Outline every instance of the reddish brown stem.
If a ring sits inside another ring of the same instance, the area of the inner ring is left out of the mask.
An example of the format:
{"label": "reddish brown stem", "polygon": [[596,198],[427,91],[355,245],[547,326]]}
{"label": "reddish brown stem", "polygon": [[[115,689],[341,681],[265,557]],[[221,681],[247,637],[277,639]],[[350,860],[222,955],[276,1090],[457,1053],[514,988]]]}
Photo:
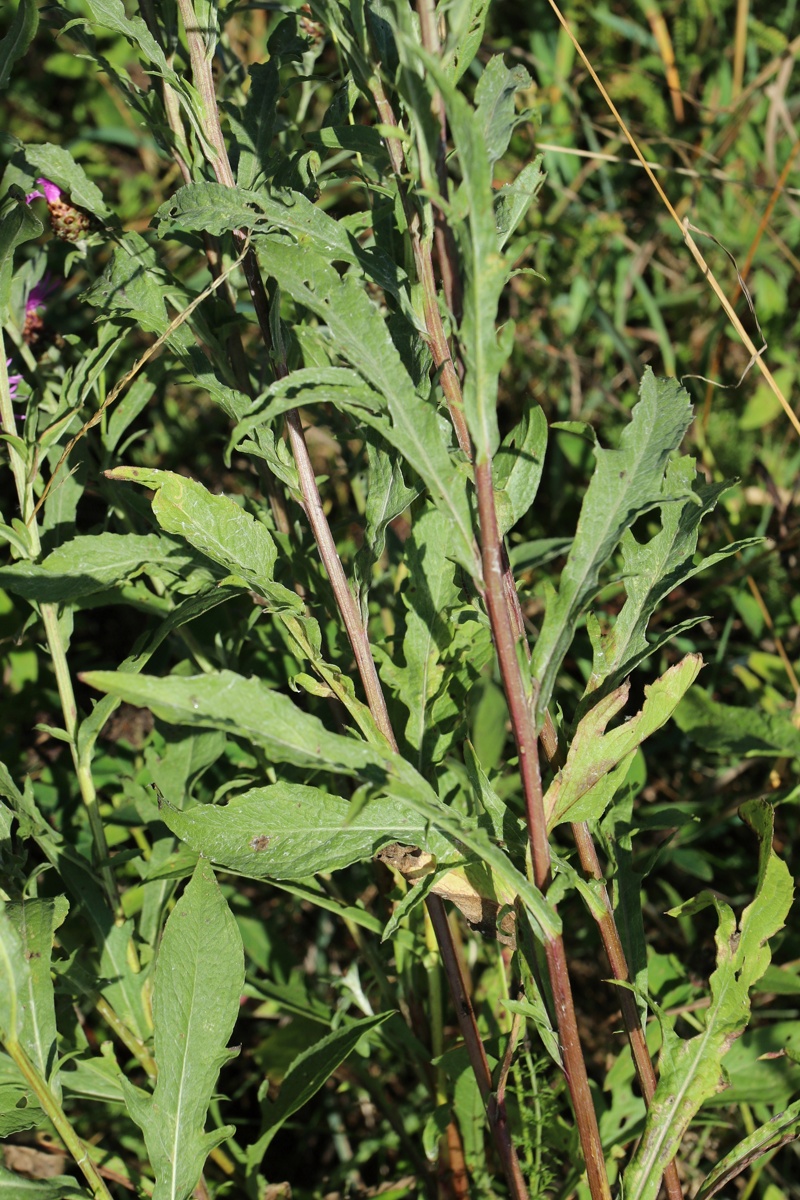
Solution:
{"label": "reddish brown stem", "polygon": [[[544,810],[537,741],[529,700],[516,650],[516,643],[505,592],[503,563],[492,482],[491,461],[476,462],[475,470],[481,537],[481,547],[486,603],[518,753],[532,853],[534,882],[545,893],[550,880],[550,853]],[[545,949],[566,1078],[575,1114],[593,1200],[610,1200],[610,1191],[600,1137],[579,1037],[563,942],[560,937],[545,940]]]}
{"label": "reddish brown stem", "polygon": [[494,1102],[492,1078],[484,1047],[478,1031],[474,1012],[455,948],[442,899],[431,893],[425,901],[442,955],[443,964],[455,1005],[457,1017],[480,1093],[485,1106],[495,1144],[513,1200],[527,1200],[528,1192],[522,1176],[518,1158],[511,1138],[504,1107],[500,1110]]}

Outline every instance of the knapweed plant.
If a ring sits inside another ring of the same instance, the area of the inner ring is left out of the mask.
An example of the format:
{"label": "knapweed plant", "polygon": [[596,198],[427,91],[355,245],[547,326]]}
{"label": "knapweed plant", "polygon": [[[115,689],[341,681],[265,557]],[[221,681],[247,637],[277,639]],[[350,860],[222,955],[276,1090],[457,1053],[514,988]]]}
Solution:
{"label": "knapweed plant", "polygon": [[[62,1173],[45,1181],[10,1157],[0,1172],[0,1192],[10,1197],[250,1197],[346,1195],[708,1199],[797,1133],[800,1111],[789,1033],[774,1068],[781,1082],[728,1141],[704,1142],[737,1048],[740,1087],[765,1050],[747,1037],[753,987],[783,974],[770,959],[793,898],[789,871],[773,849],[773,808],[757,796],[740,809],[752,885],[740,894],[649,892],[674,836],[703,813],[654,817],[644,796],[649,738],[662,754],[689,753],[675,724],[731,728],[731,714],[695,685],[704,662],[686,640],[705,613],[664,622],[667,597],[751,542],[697,549],[701,524],[724,491],[680,451],[693,411],[679,382],[643,371],[638,398],[624,395],[613,447],[575,420],[551,429],[540,405],[514,392],[510,281],[530,269],[541,161],[508,155],[535,123],[533,80],[522,63],[484,50],[485,0],[333,0],[220,8],[211,0],[79,0],[47,6],[45,31],[34,0],[20,0],[0,49],[0,80],[16,79],[42,38],[55,37],[145,150],[157,202],[143,220],[127,211],[115,169],[89,174],[64,145],[18,139],[9,148],[0,221],[0,395],[8,473],[0,575],[11,665],[39,680],[38,723],[0,770],[3,910],[0,919],[0,1122],[5,1136],[40,1130]],[[556,502],[553,454],[579,472],[580,514]],[[706,955],[690,968],[674,948],[697,928]],[[777,713],[771,743],[797,754],[795,726]],[[48,304],[64,320],[47,340]]]}

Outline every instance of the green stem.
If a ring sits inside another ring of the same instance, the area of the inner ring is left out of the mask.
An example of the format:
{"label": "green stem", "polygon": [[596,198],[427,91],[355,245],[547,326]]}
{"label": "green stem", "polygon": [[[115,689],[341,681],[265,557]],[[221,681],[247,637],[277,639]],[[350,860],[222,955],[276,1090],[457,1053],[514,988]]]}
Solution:
{"label": "green stem", "polygon": [[86,1180],[95,1200],[113,1200],[113,1199],[89,1154],[84,1144],[78,1136],[47,1084],[31,1062],[21,1045],[15,1040],[8,1040],[5,1044],[5,1048],[35,1095],[41,1107],[51,1121],[59,1136]]}
{"label": "green stem", "polygon": [[[39,608],[57,684],[65,726],[82,800],[86,808],[97,858],[100,863],[103,881],[112,909],[117,909],[118,893],[108,859],[108,848],[97,802],[97,797],[89,766],[80,761],[77,745],[78,713],[62,635],[59,626],[57,604],[41,603]],[[34,518],[35,502],[32,485],[24,459],[13,444],[9,442],[9,451],[20,510],[28,531],[32,556],[37,558],[41,548],[38,526]],[[0,418],[5,432],[16,434],[14,414],[10,396],[3,338],[0,329]]]}
{"label": "green stem", "polygon": [[40,609],[57,684],[65,725],[82,800],[87,813],[95,850],[104,886],[112,909],[116,911],[119,901],[117,886],[109,861],[109,852],[102,820],[99,810],[97,795],[89,764],[81,760],[77,744],[78,720],[77,706],[58,619],[57,605],[41,602]]}
{"label": "green stem", "polygon": [[132,1055],[138,1062],[150,1079],[157,1079],[157,1065],[144,1043],[133,1033],[104,998],[100,997],[97,1001],[96,1006],[97,1011]]}

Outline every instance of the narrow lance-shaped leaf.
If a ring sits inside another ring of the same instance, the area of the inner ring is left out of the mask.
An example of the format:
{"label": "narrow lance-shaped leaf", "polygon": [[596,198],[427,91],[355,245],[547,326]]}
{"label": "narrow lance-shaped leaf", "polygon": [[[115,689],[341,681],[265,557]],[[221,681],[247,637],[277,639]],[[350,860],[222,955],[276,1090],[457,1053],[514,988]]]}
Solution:
{"label": "narrow lance-shaped leaf", "polygon": [[656,1200],[665,1166],[675,1155],[690,1121],[705,1100],[724,1087],[724,1057],[731,1044],[746,1029],[750,1013],[749,990],[767,970],[771,956],[769,941],[783,926],[793,899],[792,879],[787,867],[772,850],[774,817],[772,807],[764,801],[750,801],[740,812],[759,838],[759,870],[755,897],[743,912],[738,925],[730,907],[716,895],[705,893],[677,910],[672,915],[695,912],[711,903],[719,916],[716,936],[717,966],[710,980],[711,1001],[700,1034],[682,1042],[664,1022],[659,1082],[650,1105],[641,1141],[624,1175],[625,1200]]}
{"label": "narrow lance-shaped leaf", "polygon": [[210,493],[202,484],[174,473],[135,467],[120,467],[105,473],[108,478],[139,483],[155,491],[152,507],[157,520],[165,531],[182,537],[194,547],[259,593],[276,609],[302,612],[302,603],[296,593],[274,581],[274,568],[277,557],[277,549],[269,530],[229,497]]}
{"label": "narrow lance-shaped leaf", "polygon": [[24,1023],[24,1001],[30,985],[30,969],[24,953],[23,944],[15,925],[6,911],[6,904],[0,901],[0,1039],[6,1044],[18,1044]]}
{"label": "narrow lance-shaped leaf", "polygon": [[730,1183],[739,1174],[753,1164],[787,1143],[796,1140],[800,1131],[800,1100],[796,1102],[760,1126],[745,1138],[717,1163],[704,1181],[694,1200],[709,1200]]}
{"label": "narrow lance-shaped leaf", "polygon": [[[82,677],[88,685],[140,707],[147,707],[162,720],[191,727],[219,729],[264,748],[275,761],[303,766],[331,768],[343,774],[359,774],[377,783],[403,762],[387,750],[385,754],[358,739],[329,732],[318,718],[304,711],[288,697],[271,689],[258,679],[244,677],[227,670],[216,673],[191,677],[170,676],[165,678],[122,672],[87,671]],[[429,790],[418,776],[422,788]]]}
{"label": "narrow lance-shaped leaf", "polygon": [[56,899],[34,899],[6,905],[6,914],[18,934],[28,969],[21,993],[23,1017],[19,1038],[20,1044],[43,1080],[47,1081],[54,1096],[60,1101],[61,1088],[56,1069],[56,1045],[57,1035],[53,986],[50,970],[54,931],[64,920],[69,904],[64,896]]}
{"label": "narrow lance-shaped leaf", "polygon": [[5,88],[8,84],[14,64],[25,52],[36,34],[39,21],[39,10],[37,0],[21,0],[7,33],[0,41],[0,88]]}
{"label": "narrow lance-shaped leaf", "polygon": [[493,455],[500,442],[496,411],[499,373],[513,346],[513,326],[507,326],[506,335],[499,338],[495,326],[499,300],[508,278],[508,266],[499,248],[494,209],[490,154],[479,123],[465,97],[455,88],[438,62],[417,50],[425,68],[442,92],[462,174],[462,183],[454,201],[454,213],[460,217],[453,226],[464,261],[463,318],[459,334],[465,367],[463,395],[465,415],[474,444],[476,460],[480,463]]}
{"label": "narrow lance-shaped leaf", "polygon": [[645,701],[641,711],[610,731],[604,732],[608,723],[625,705],[631,688],[627,682],[597,703],[578,724],[565,765],[549,787],[544,802],[549,829],[566,820],[574,822],[599,819],[613,793],[606,784],[614,769],[625,763],[625,769],[639,745],[669,720],[684,695],[696,678],[702,665],[700,655],[689,655],[653,683],[645,687]]}
{"label": "narrow lance-shaped leaf", "polygon": [[231,1126],[204,1133],[207,1111],[214,1093],[220,1069],[232,1055],[227,1045],[238,1015],[244,979],[244,954],[238,927],[217,884],[210,863],[201,859],[187,888],[167,921],[159,952],[154,983],[154,1049],[159,1074],[152,1098],[122,1078],[129,1113],[142,1129],[156,1182],[152,1200],[187,1200],[196,1186],[208,1153],[235,1132]]}
{"label": "narrow lance-shaped leaf", "polygon": [[548,437],[547,421],[542,410],[537,404],[527,410],[520,421],[503,440],[494,458],[493,469],[493,482],[498,520],[499,531],[502,537],[529,511],[535,500],[541,479]]}
{"label": "narrow lance-shaped leaf", "polygon": [[649,368],[642,379],[639,401],[633,411],[632,420],[622,433],[619,450],[596,449],[596,467],[582,504],[576,535],[560,579],[559,590],[548,599],[542,628],[533,651],[532,674],[538,682],[537,721],[541,722],[551,698],[556,677],[574,636],[577,620],[597,589],[601,571],[625,532],[641,514],[656,506],[663,496],[663,477],[669,455],[678,447],[692,418],[688,395],[675,380],[656,380]]}
{"label": "narrow lance-shaped leaf", "polygon": [[253,1169],[259,1165],[270,1143],[284,1122],[313,1097],[354,1049],[362,1037],[367,1037],[391,1016],[393,1012],[384,1012],[340,1027],[301,1053],[292,1063],[283,1081],[276,1101],[266,1103],[265,1112],[266,1127],[257,1141],[246,1149],[248,1166]]}
{"label": "narrow lance-shaped leaf", "polygon": [[442,684],[444,668],[440,658],[456,632],[448,626],[448,613],[459,598],[454,565],[447,555],[448,520],[433,507],[417,515],[406,548],[409,578],[404,597],[406,612],[403,646],[404,666],[392,669],[392,681],[398,696],[409,712],[405,733],[411,745],[417,749],[417,769],[423,766],[425,734],[431,723],[430,707]]}
{"label": "narrow lance-shaped leaf", "polygon": [[361,591],[363,620],[367,623],[366,597],[369,590],[373,565],[379,561],[385,547],[387,525],[406,510],[419,493],[420,486],[407,486],[402,469],[402,461],[396,452],[382,447],[377,439],[371,435],[365,440],[369,467],[365,516],[364,543],[356,559],[355,568]]}
{"label": "narrow lance-shaped leaf", "polygon": [[376,430],[403,455],[427,486],[435,504],[451,517],[452,527],[449,553],[474,576],[480,576],[480,565],[475,552],[471,510],[467,493],[467,480],[452,459],[436,408],[419,396],[382,317],[357,281],[347,276],[341,278],[320,255],[306,248],[271,239],[260,239],[259,252],[266,271],[277,279],[281,289],[325,321],[337,349],[385,399],[391,422],[384,413],[362,412],[359,419]]}

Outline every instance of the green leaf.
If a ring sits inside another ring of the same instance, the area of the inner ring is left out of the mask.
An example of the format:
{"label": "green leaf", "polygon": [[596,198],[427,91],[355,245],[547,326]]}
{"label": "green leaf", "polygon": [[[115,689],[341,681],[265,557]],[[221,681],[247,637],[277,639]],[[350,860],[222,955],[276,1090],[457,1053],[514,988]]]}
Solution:
{"label": "green leaf", "polygon": [[[336,221],[300,192],[288,189],[250,191],[240,188],[233,189],[211,181],[184,186],[161,205],[156,214],[159,237],[177,231],[205,231],[217,235],[239,228],[262,233],[271,228],[279,228],[292,236],[299,251],[316,251],[327,263],[342,262],[359,266],[369,278],[401,302],[407,301],[408,283],[405,275],[384,252],[374,247],[363,247],[341,222]],[[268,250],[262,254],[269,262],[273,243],[267,240]]]}
{"label": "green leaf", "polygon": [[[420,492],[419,486],[407,486],[403,475],[402,462],[396,452],[383,448],[371,434],[365,439],[369,467],[365,516],[364,543],[356,559],[355,572],[360,584],[362,600],[362,611],[366,606],[366,596],[369,590],[373,565],[380,560],[385,548],[387,526],[407,509]],[[366,624],[367,614],[364,610],[363,615]]]}
{"label": "green leaf", "polygon": [[128,920],[121,924],[108,922],[102,936],[100,962],[100,988],[104,997],[132,1032],[144,1042],[149,1038],[151,1031],[149,1007],[145,994],[148,983],[149,971],[135,970],[131,960],[131,943],[134,932],[134,920]]}
{"label": "green leaf", "polygon": [[503,185],[496,194],[494,203],[495,219],[500,248],[504,249],[510,238],[516,230],[533,202],[537,197],[547,175],[542,169],[543,156],[539,155],[530,163],[526,164],[511,183]]}
{"label": "green leaf", "polygon": [[39,236],[44,227],[26,203],[23,195],[19,194],[6,199],[0,219],[0,323],[6,324],[10,318],[9,305],[10,301],[14,251],[16,247]]}
{"label": "green leaf", "polygon": [[189,560],[177,544],[157,535],[116,534],[108,532],[96,535],[79,536],[59,547],[37,564],[19,563],[0,568],[0,587],[34,601],[67,603],[120,584],[140,574],[148,568],[163,564],[178,572]]}
{"label": "green leaf", "polygon": [[48,1120],[29,1081],[25,1079],[19,1067],[7,1053],[0,1051],[0,1137],[6,1138],[15,1133],[48,1124]]}
{"label": "green leaf", "polygon": [[267,273],[275,277],[283,291],[324,320],[337,352],[346,357],[374,389],[385,397],[391,423],[385,414],[359,411],[359,420],[375,429],[404,456],[429,489],[434,503],[452,518],[448,553],[476,577],[480,572],[475,550],[466,479],[451,457],[446,435],[434,406],[420,397],[380,314],[358,282],[350,276],[341,277],[322,257],[309,249],[272,240],[260,240],[259,253]]}
{"label": "green leaf", "polygon": [[89,671],[81,677],[89,685],[141,707],[148,707],[156,716],[170,723],[199,728],[220,729],[264,748],[275,761],[336,770],[343,774],[363,774],[377,781],[391,770],[392,758],[387,748],[385,755],[355,738],[330,733],[316,717],[305,712],[288,697],[273,690],[257,678],[246,678],[228,670],[217,673],[192,677],[169,676],[165,678],[121,672]]}
{"label": "green leaf", "polygon": [[697,744],[716,754],[733,754],[737,757],[779,756],[794,757],[800,755],[800,732],[794,724],[788,712],[766,713],[754,708],[728,705],[712,700],[705,691],[698,690],[683,701],[675,716],[677,726]]}
{"label": "green leaf", "polygon": [[283,1080],[277,1101],[265,1105],[265,1129],[257,1141],[246,1149],[247,1161],[251,1171],[258,1166],[273,1138],[284,1122],[313,1097],[356,1047],[362,1037],[367,1037],[394,1013],[389,1011],[344,1025],[301,1053],[293,1062]]}
{"label": "green leaf", "polygon": [[756,539],[735,543],[695,564],[694,560],[700,523],[706,514],[713,510],[720,495],[728,484],[707,485],[697,473],[694,458],[684,456],[668,463],[660,508],[661,530],[643,545],[637,542],[630,529],[625,530],[621,543],[623,566],[622,575],[627,599],[612,629],[596,644],[591,678],[586,690],[592,690],[605,681],[611,687],[631,672],[654,648],[645,636],[649,620],[672,591],[700,572],[751,545]]}
{"label": "green leaf", "polygon": [[265,598],[274,610],[303,612],[302,602],[295,592],[275,582],[273,576],[278,551],[268,529],[228,496],[212,494],[200,483],[175,473],[136,467],[121,467],[105,472],[108,479],[135,482],[156,491],[151,505],[157,520],[165,531],[181,537]]}
{"label": "green leaf", "polygon": [[230,1125],[206,1134],[204,1126],[221,1067],[232,1057],[228,1042],[237,1018],[244,981],[244,957],[241,936],[208,862],[200,860],[184,893],[167,921],[158,957],[154,983],[154,1046],[158,1077],[152,1098],[122,1077],[128,1111],[142,1129],[156,1183],[152,1200],[187,1200],[196,1186],[209,1152],[235,1132]]}
{"label": "green leaf", "polygon": [[64,921],[68,907],[65,896],[57,899],[34,899],[6,905],[5,911],[19,938],[28,967],[27,977],[21,992],[23,1019],[19,1035],[19,1042],[34,1066],[60,1103],[61,1087],[56,1068],[57,1036],[54,995],[50,964],[55,929]]}
{"label": "green leaf", "polygon": [[[630,683],[626,682],[596,704],[579,723],[571,743],[566,763],[548,789],[544,802],[549,829],[566,820],[573,822],[599,819],[629,767],[632,756],[644,740],[667,722],[700,671],[702,660],[699,655],[689,655],[653,683],[645,686],[645,701],[640,712],[606,733],[606,725],[623,709],[630,691]],[[611,776],[618,767],[619,773]]]}
{"label": "green leaf", "polygon": [[688,395],[675,380],[656,380],[649,368],[642,379],[639,402],[634,408],[630,424],[624,429],[618,450],[596,449],[596,467],[583,502],[575,537],[560,580],[559,589],[547,602],[544,621],[533,651],[531,673],[538,682],[537,721],[540,725],[551,699],[557,674],[574,636],[577,620],[599,586],[600,572],[626,531],[638,517],[660,503],[663,491],[663,478],[669,456],[679,445],[692,417]]}
{"label": "green leaf", "polygon": [[[358,125],[341,125],[339,126],[324,126],[320,129],[306,134],[304,139],[311,145],[332,149],[342,149],[350,151],[354,155],[359,155],[373,162],[380,168],[388,168],[389,161],[384,139],[380,129],[372,126]],[[397,136],[398,131],[393,127],[392,135]]]}
{"label": "green leaf", "polygon": [[800,1130],[800,1099],[757,1128],[719,1161],[703,1182],[694,1200],[709,1200],[745,1169],[785,1144],[796,1139]]}
{"label": "green leaf", "polygon": [[36,34],[39,22],[39,12],[37,0],[20,0],[7,34],[0,40],[0,88],[7,87],[14,63],[23,56]]}
{"label": "green leaf", "polygon": [[[101,192],[65,147],[50,143],[42,144],[27,144],[24,148],[25,160],[36,174],[54,183],[68,194],[70,201],[75,205],[85,210],[100,220],[104,220],[111,216],[111,211],[105,203]],[[121,0],[117,0],[121,7]]]}
{"label": "green leaf", "polygon": [[473,61],[481,45],[491,0],[460,0],[448,7],[448,25],[449,33],[444,55],[444,66],[454,85],[463,76]]}
{"label": "green leaf", "polygon": [[711,1001],[700,1033],[682,1043],[666,1023],[662,1024],[663,1043],[659,1081],[649,1108],[643,1135],[623,1178],[626,1200],[656,1200],[665,1166],[676,1154],[686,1129],[701,1104],[724,1086],[723,1058],[733,1042],[746,1028],[750,1014],[749,990],[769,966],[771,953],[768,942],[783,926],[792,902],[793,890],[791,874],[772,849],[774,816],[770,805],[757,799],[746,804],[740,812],[759,838],[759,870],[755,897],[743,912],[738,924],[730,907],[717,896],[706,892],[671,915],[691,914],[711,904],[717,910],[718,926],[716,936],[717,966],[710,980]]}
{"label": "green leaf", "polygon": [[475,109],[473,119],[480,125],[490,167],[504,155],[516,125],[526,116],[517,117],[515,100],[517,92],[529,89],[532,84],[531,76],[521,64],[509,70],[505,65],[502,54],[491,57],[485,66],[475,91]]}
{"label": "green leaf", "polygon": [[273,56],[265,63],[254,63],[249,66],[250,86],[241,122],[234,125],[239,152],[239,159],[237,171],[237,186],[246,190],[252,188],[266,168],[271,143],[274,135],[280,91],[279,61]]}
{"label": "green leaf", "polygon": [[70,1176],[58,1176],[44,1180],[35,1180],[26,1178],[0,1165],[0,1196],[6,1200],[85,1200],[87,1193]]}
{"label": "green leaf", "polygon": [[0,1038],[5,1044],[18,1043],[25,1027],[25,1004],[30,988],[30,967],[24,953],[23,944],[16,927],[6,910],[7,905],[0,901]]}
{"label": "green leaf", "polygon": [[463,388],[464,410],[474,445],[476,462],[481,463],[493,455],[499,443],[496,409],[499,373],[511,351],[513,343],[513,327],[508,325],[500,338],[495,329],[499,299],[508,279],[508,266],[499,249],[494,210],[490,153],[473,110],[465,98],[452,84],[438,62],[418,51],[426,69],[442,92],[462,173],[463,181],[453,203],[455,212],[465,215],[453,225],[464,263],[463,318],[459,334],[466,374]]}
{"label": "green leaf", "polygon": [[451,619],[451,612],[461,596],[455,578],[455,567],[448,555],[448,522],[444,514],[430,506],[415,517],[411,535],[405,545],[409,580],[403,594],[406,613],[403,643],[403,665],[390,664],[390,682],[409,714],[404,735],[417,752],[416,765],[421,770],[429,758],[431,747],[425,745],[433,728],[432,705],[443,685],[445,674],[444,655],[456,632]]}
{"label": "green leaf", "polygon": [[[319,872],[337,870],[371,857],[387,842],[398,840],[425,848],[428,843],[428,821],[399,804],[395,798],[377,797],[358,807],[350,802],[316,788],[283,782],[250,790],[222,805],[203,804],[181,811],[164,803],[160,813],[167,826],[196,852],[229,869],[254,878],[303,879]],[[434,839],[435,849],[441,849],[440,842]]]}
{"label": "green leaf", "polygon": [[175,74],[169,67],[161,47],[150,32],[144,20],[138,15],[131,16],[126,11],[122,0],[86,0],[86,7],[94,24],[98,25],[102,28],[109,29],[120,35],[132,46],[138,47],[148,62],[159,68],[160,73],[171,81],[176,81]]}
{"label": "green leaf", "polygon": [[493,482],[500,535],[504,536],[530,509],[536,497],[541,479],[548,436],[547,421],[541,408],[537,405],[528,408],[519,423],[506,436],[494,457],[493,466]]}

